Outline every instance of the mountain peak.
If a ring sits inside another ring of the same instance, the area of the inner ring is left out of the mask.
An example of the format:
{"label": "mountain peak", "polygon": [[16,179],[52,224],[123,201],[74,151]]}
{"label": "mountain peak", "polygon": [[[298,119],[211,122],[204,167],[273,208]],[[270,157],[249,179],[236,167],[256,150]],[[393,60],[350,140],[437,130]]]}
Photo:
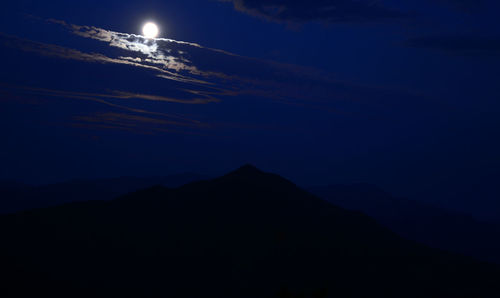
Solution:
{"label": "mountain peak", "polygon": [[241,180],[246,181],[258,181],[267,180],[267,179],[269,175],[256,167],[250,164],[245,164],[237,169],[231,172],[230,172],[222,177],[220,178],[225,178]]}
{"label": "mountain peak", "polygon": [[244,164],[244,165],[240,167],[232,173],[250,173],[254,174],[259,173],[264,173],[252,164]]}
{"label": "mountain peak", "polygon": [[237,176],[252,177],[265,174],[266,173],[262,171],[256,167],[250,164],[245,164],[237,169],[225,175],[226,176]]}

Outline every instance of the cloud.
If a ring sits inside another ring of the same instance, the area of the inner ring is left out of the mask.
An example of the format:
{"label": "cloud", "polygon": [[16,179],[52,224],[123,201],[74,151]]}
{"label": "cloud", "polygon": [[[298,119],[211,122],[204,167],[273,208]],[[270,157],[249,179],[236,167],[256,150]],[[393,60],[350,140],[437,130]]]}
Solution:
{"label": "cloud", "polygon": [[[48,89],[23,86],[16,86],[0,83],[0,91],[13,90],[17,90],[18,98],[29,99],[31,95],[48,97],[55,97],[67,99],[79,99],[99,103],[111,108],[108,112],[99,112],[86,115],[81,115],[73,116],[71,126],[81,128],[103,130],[121,130],[139,134],[176,133],[192,135],[200,135],[200,130],[206,130],[211,128],[210,124],[182,115],[169,113],[171,114],[135,108],[122,104],[116,104],[104,98],[123,100],[126,99],[143,99],[155,101],[164,101],[163,97],[131,93],[120,91],[114,91],[108,94],[102,94]],[[39,105],[39,100],[35,102]]]}
{"label": "cloud", "polygon": [[[194,125],[181,122],[137,115],[122,113],[108,112],[106,113],[98,113],[93,115],[79,116],[74,117],[75,122],[72,126],[99,129],[112,129],[123,130],[143,134],[153,134],[159,132],[190,134],[197,134],[184,128],[194,128]],[[200,128],[205,126],[199,126],[195,128]],[[183,128],[182,131],[178,128]]]}
{"label": "cloud", "polygon": [[378,3],[380,1],[366,0],[311,0],[307,1],[299,0],[219,0],[225,2],[232,2],[236,10],[272,21],[280,22],[301,23],[312,21],[317,21],[329,23],[358,23],[377,22],[405,18],[411,15],[410,14],[389,8]]}
{"label": "cloud", "polygon": [[[154,76],[174,82],[163,86],[157,86],[159,80],[152,80],[144,85],[138,84],[135,88],[147,86],[147,91],[127,91],[122,86],[116,87],[105,85],[106,91],[94,92],[73,92],[44,89],[30,90],[44,95],[87,100],[97,102],[133,115],[153,118],[158,117],[191,125],[190,129],[200,129],[209,125],[209,120],[200,123],[183,116],[159,113],[155,110],[145,110],[144,106],[153,107],[152,103],[139,105],[138,101],[155,102],[155,109],[160,104],[183,104],[184,108],[179,108],[184,112],[187,104],[193,105],[208,104],[230,100],[238,96],[238,100],[267,100],[295,107],[326,111],[333,111],[338,115],[348,117],[355,116],[348,110],[352,109],[357,114],[366,114],[382,105],[386,107],[389,101],[396,101],[403,97],[410,98],[406,91],[401,92],[382,88],[362,85],[333,79],[330,74],[310,68],[236,55],[222,50],[208,48],[197,44],[160,38],[149,40],[137,35],[117,32],[95,27],[73,25],[52,19],[51,23],[61,25],[72,33],[84,38],[100,41],[103,46],[97,46],[92,42],[93,52],[86,52],[57,45],[38,42],[0,34],[0,43],[24,51],[50,57],[80,61],[90,63],[126,65],[130,67],[130,73],[125,69],[120,69],[120,78],[137,75],[136,68],[148,71]],[[100,126],[115,126],[110,117],[101,118]],[[135,117],[128,117],[128,123],[142,119]],[[165,95],[165,86],[173,95]],[[85,125],[98,125],[94,122],[87,121]],[[212,123],[220,119],[213,118]],[[50,71],[58,75],[54,69]]]}
{"label": "cloud", "polygon": [[[62,25],[77,35],[83,37],[97,40],[108,43],[109,46],[119,48],[131,52],[142,55],[141,57],[126,57],[131,61],[162,66],[163,68],[178,72],[185,71],[195,75],[206,75],[195,66],[190,59],[190,52],[194,49],[200,49],[209,52],[214,52],[232,56],[238,56],[238,55],[222,50],[204,47],[196,43],[173,40],[174,39],[160,38],[150,39],[140,35],[112,31],[92,26],[83,26],[72,24],[68,24],[63,21],[49,19],[50,22]],[[209,75],[217,75],[214,72]]]}
{"label": "cloud", "polygon": [[185,82],[202,83],[207,83],[203,81],[186,77],[166,69],[145,63],[140,63],[138,59],[131,59],[128,57],[124,57],[112,58],[99,53],[88,53],[77,50],[56,45],[32,41],[11,36],[0,33],[0,43],[6,46],[14,47],[26,52],[31,52],[46,56],[89,62],[107,64],[121,64],[128,65],[160,72],[164,77],[173,80]]}
{"label": "cloud", "polygon": [[79,92],[30,87],[28,86],[17,86],[4,84],[0,84],[3,89],[14,89],[25,94],[39,95],[51,97],[56,97],[70,99],[77,99],[95,102],[105,105],[112,108],[137,114],[142,114],[170,119],[174,119],[170,124],[176,124],[180,126],[189,126],[196,127],[207,126],[201,122],[179,115],[164,113],[131,107],[126,105],[127,101],[119,104],[110,101],[110,99],[124,100],[129,99],[133,99],[159,101],[170,101],[170,98],[160,96],[140,94],[133,93],[122,91],[113,91],[110,93],[97,93]]}
{"label": "cloud", "polygon": [[[272,98],[280,101],[301,100],[311,100],[312,95],[317,100],[324,100],[327,94],[332,94],[332,90],[311,94],[311,84],[316,85],[317,89],[325,91],[330,86],[339,86],[343,84],[330,80],[326,74],[320,74],[315,70],[297,66],[241,56],[223,50],[208,48],[195,43],[186,42],[163,38],[147,39],[138,35],[116,32],[96,27],[67,24],[61,21],[51,20],[50,22],[62,25],[74,34],[83,37],[101,41],[125,53],[115,58],[108,57],[101,54],[84,55],[86,60],[94,59],[100,62],[124,64],[156,71],[158,77],[185,83],[198,85],[197,88],[188,88],[192,94],[197,94],[215,102],[220,97],[225,96],[248,95]],[[84,53],[79,52],[70,56],[78,58]]]}
{"label": "cloud", "polygon": [[204,92],[202,91],[186,90],[188,93],[200,95],[200,97],[198,98],[185,99],[181,99],[170,97],[155,95],[135,93],[128,92],[122,91],[113,91],[112,94],[105,95],[103,96],[111,98],[128,99],[140,99],[153,101],[170,102],[188,104],[206,104],[212,102],[219,102],[220,100],[210,95],[211,94],[218,94],[216,93]]}
{"label": "cloud", "polygon": [[452,54],[475,56],[496,56],[500,55],[500,38],[496,37],[487,37],[459,35],[455,35],[453,36],[434,36],[414,38],[406,41],[405,45],[410,47],[419,48],[423,48],[437,50]]}
{"label": "cloud", "polygon": [[72,33],[83,37],[101,41],[114,48],[124,51],[123,55],[110,59],[118,59],[117,63],[124,63],[134,66],[158,70],[158,77],[196,85],[196,88],[189,88],[191,93],[215,98],[240,95],[247,95],[262,98],[268,98],[285,103],[304,101],[315,104],[336,101],[347,101],[358,100],[373,92],[373,88],[331,79],[330,75],[311,68],[242,56],[222,50],[210,48],[194,43],[162,38],[147,39],[139,35],[117,32],[90,26],[73,25],[62,22]]}

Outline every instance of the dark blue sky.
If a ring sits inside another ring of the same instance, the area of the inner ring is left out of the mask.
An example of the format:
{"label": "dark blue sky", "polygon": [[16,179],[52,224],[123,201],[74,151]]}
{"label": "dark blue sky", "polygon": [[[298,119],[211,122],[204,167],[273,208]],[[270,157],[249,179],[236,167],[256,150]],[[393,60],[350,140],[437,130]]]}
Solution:
{"label": "dark blue sky", "polygon": [[[497,17],[500,4],[489,0],[377,1],[331,0],[312,1],[260,0],[218,1],[201,0],[149,1],[46,1],[2,1],[0,24],[0,68],[1,178],[34,183],[45,183],[77,178],[161,175],[188,171],[217,175],[245,163],[252,163],[265,170],[279,173],[302,185],[363,182],[373,183],[399,195],[429,201],[482,216],[493,216],[500,212],[499,166],[500,90],[500,22]],[[140,36],[142,23],[152,20],[162,29],[160,39],[146,40]]]}

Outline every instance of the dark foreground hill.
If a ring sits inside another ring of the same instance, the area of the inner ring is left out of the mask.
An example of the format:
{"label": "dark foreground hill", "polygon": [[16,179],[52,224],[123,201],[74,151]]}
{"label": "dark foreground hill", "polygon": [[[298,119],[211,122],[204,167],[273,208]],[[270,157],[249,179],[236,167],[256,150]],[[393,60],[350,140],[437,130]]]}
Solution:
{"label": "dark foreground hill", "polygon": [[110,202],[79,203],[0,217],[2,279],[0,297],[287,297],[500,297],[500,271],[497,266],[475,262],[470,259],[427,248],[402,239],[364,215],[336,207],[304,191],[278,176],[264,173],[250,166],[246,166],[221,178],[189,184],[177,189],[156,187],[134,193]]}
{"label": "dark foreground hill", "polygon": [[358,211],[372,217],[382,224],[403,237],[422,243],[429,246],[472,256],[478,259],[491,262],[500,263],[500,226],[490,223],[479,221],[470,216],[458,214],[423,203],[396,197],[374,186],[366,184],[356,184],[354,185],[335,185],[310,188],[311,192],[333,204],[349,210]]}

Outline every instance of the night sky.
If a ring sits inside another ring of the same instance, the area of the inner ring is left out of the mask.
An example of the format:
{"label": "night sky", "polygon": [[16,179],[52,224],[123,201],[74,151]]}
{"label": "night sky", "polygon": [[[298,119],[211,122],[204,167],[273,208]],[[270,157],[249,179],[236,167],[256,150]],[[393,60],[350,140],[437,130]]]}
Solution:
{"label": "night sky", "polygon": [[[135,1],[123,0],[49,1],[5,0],[0,5],[0,139],[0,179],[39,184],[75,179],[129,176],[154,176],[185,172],[219,175],[248,162],[264,170],[278,173],[303,186],[363,182],[377,185],[397,195],[441,205],[483,218],[492,218],[500,212],[500,116],[500,2],[484,0],[407,0],[403,1],[341,0],[296,1],[276,0],[191,0]],[[160,36],[154,40],[141,37],[143,24],[149,21],[159,24]]]}

